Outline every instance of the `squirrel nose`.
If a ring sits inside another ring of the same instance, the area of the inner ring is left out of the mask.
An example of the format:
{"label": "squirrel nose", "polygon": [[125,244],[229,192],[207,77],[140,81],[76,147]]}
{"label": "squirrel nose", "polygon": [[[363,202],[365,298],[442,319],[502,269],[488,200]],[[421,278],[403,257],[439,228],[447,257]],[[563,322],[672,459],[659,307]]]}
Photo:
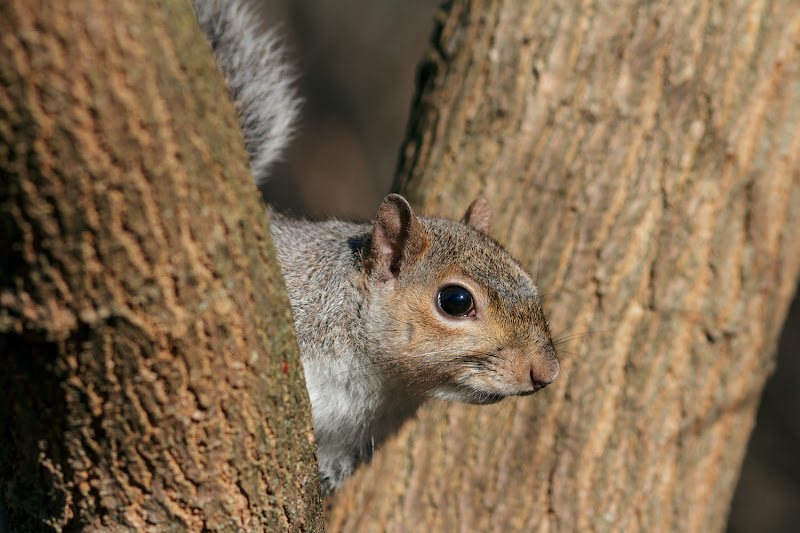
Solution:
{"label": "squirrel nose", "polygon": [[556,360],[550,365],[532,365],[529,372],[531,383],[534,391],[541,389],[554,382],[560,371],[560,366]]}

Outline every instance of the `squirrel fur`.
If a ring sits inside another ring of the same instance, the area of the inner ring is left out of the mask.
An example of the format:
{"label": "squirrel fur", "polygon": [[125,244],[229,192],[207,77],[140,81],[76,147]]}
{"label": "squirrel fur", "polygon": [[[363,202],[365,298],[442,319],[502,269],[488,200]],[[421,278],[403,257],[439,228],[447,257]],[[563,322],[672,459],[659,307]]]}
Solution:
{"label": "squirrel fur", "polygon": [[[479,197],[469,206],[461,222],[417,215],[402,195],[390,194],[381,204],[374,222],[356,223],[337,220],[313,221],[288,217],[267,206],[267,213],[291,305],[313,416],[322,490],[333,491],[429,398],[478,404],[496,403],[507,396],[529,395],[554,381],[560,368],[536,285],[522,267],[489,235],[493,213],[486,198]],[[255,179],[260,181],[289,138],[298,106],[291,85],[291,74],[272,35],[261,31],[245,0],[194,0],[198,19],[211,44],[238,112]]]}

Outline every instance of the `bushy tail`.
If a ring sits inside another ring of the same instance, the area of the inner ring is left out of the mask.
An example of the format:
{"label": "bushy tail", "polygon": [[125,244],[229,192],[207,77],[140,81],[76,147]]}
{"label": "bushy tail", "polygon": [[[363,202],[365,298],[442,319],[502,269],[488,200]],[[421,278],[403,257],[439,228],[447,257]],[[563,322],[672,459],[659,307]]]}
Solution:
{"label": "bushy tail", "polygon": [[245,0],[192,0],[200,24],[211,45],[219,67],[223,73],[233,102],[237,110],[250,159],[251,169],[257,183],[265,180],[270,165],[279,158],[281,152],[292,137],[294,123],[299,112],[299,101],[292,86],[294,76],[273,33],[260,30],[259,20],[250,3]]}

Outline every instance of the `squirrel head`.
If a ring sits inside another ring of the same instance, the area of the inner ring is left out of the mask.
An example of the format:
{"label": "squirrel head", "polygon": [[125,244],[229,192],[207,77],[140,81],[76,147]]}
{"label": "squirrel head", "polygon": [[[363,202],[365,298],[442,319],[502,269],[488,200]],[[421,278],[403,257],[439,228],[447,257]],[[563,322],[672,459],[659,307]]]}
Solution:
{"label": "squirrel head", "polygon": [[373,329],[368,337],[373,345],[369,351],[382,360],[372,362],[408,393],[479,404],[494,403],[506,397],[531,394],[554,381],[560,368],[536,285],[522,267],[488,234],[492,223],[492,211],[488,201],[481,196],[472,202],[460,222],[438,218],[416,216],[405,197],[392,193],[381,204],[363,257],[367,323]]}

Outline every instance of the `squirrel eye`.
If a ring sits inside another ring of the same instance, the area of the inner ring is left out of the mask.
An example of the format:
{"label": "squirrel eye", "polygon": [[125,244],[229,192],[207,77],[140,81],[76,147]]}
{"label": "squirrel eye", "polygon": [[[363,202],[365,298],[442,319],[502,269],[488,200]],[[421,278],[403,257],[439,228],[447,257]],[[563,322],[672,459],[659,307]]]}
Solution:
{"label": "squirrel eye", "polygon": [[439,307],[447,314],[455,317],[474,316],[474,307],[473,298],[467,290],[459,286],[447,286],[440,291],[438,299]]}

